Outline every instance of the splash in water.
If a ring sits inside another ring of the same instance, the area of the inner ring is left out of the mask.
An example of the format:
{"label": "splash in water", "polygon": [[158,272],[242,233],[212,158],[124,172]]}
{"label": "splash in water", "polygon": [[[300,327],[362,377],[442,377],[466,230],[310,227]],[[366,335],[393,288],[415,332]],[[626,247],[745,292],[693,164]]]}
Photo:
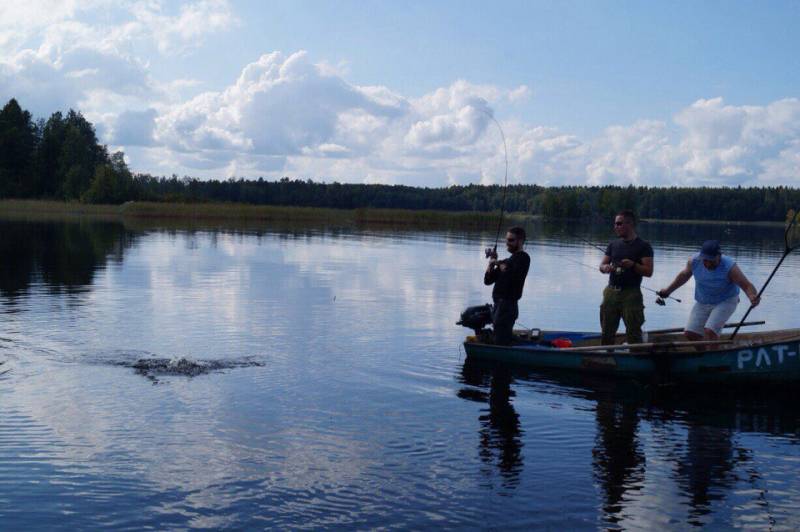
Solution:
{"label": "splash in water", "polygon": [[153,380],[158,377],[171,376],[177,376],[194,377],[213,372],[236,368],[264,366],[264,364],[250,357],[225,360],[193,360],[185,357],[165,358],[151,357],[153,358],[138,358],[132,361],[115,361],[117,365],[133,368],[137,373]]}

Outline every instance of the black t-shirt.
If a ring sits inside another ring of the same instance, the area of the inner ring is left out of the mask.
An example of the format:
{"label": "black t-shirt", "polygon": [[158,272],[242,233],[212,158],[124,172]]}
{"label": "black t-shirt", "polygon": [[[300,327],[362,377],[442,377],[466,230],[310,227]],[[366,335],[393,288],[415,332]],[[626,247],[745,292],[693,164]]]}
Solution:
{"label": "black t-shirt", "polygon": [[501,272],[498,267],[485,274],[484,281],[485,285],[490,285],[494,283],[492,294],[493,299],[509,299],[518,300],[521,298],[525,280],[530,266],[530,256],[524,251],[516,251],[509,258],[499,262],[507,264],[506,270]]}
{"label": "black t-shirt", "polygon": [[[630,241],[625,241],[620,238],[609,243],[605,254],[611,258],[612,265],[618,266],[623,259],[628,259],[641,264],[641,259],[647,257],[653,257],[654,254],[651,245],[637,236],[636,238]],[[621,288],[634,287],[639,287],[643,277],[631,268],[618,273],[613,270],[609,277],[609,285]]]}

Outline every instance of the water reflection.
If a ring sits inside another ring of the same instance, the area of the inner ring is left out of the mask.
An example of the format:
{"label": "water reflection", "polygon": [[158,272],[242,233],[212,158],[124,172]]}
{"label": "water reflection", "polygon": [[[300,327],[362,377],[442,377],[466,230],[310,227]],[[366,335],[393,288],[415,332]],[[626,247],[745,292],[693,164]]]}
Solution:
{"label": "water reflection", "polygon": [[[786,470],[771,463],[771,440],[800,444],[800,403],[794,390],[753,391],[741,390],[663,389],[626,381],[509,367],[468,359],[463,364],[459,381],[464,385],[456,394],[463,399],[487,403],[488,408],[482,412],[478,431],[479,453],[482,460],[493,465],[506,481],[504,487],[514,488],[525,476],[523,454],[526,420],[529,425],[536,421],[522,419],[511,402],[518,392],[534,390],[558,397],[588,401],[594,414],[596,431],[591,460],[596,485],[600,490],[601,521],[605,527],[624,528],[642,525],[641,514],[664,513],[686,525],[702,527],[723,523],[730,525],[742,518],[735,514],[748,507],[748,518],[767,527],[782,522],[775,517],[776,507],[788,501],[776,501],[767,486],[771,483],[779,485],[794,478],[793,466]],[[780,496],[796,502],[799,495],[795,489],[784,487]],[[775,469],[763,470],[763,454]],[[799,523],[790,518],[784,525],[796,527]],[[647,508],[655,501],[657,508]]]}
{"label": "water reflection", "polygon": [[595,415],[597,427],[596,443],[593,452],[593,461],[595,480],[603,489],[604,500],[603,509],[611,523],[615,523],[624,506],[626,492],[641,489],[645,471],[645,457],[638,438],[639,424],[639,410],[637,405],[616,399],[613,394],[596,397]]}
{"label": "water reflection", "polygon": [[[304,524],[353,528],[487,527],[646,528],[649,523],[762,526],[774,515],[779,525],[797,526],[797,402],[746,401],[737,396],[656,395],[618,383],[600,383],[455,361],[455,348],[466,332],[452,324],[466,305],[485,301],[483,249],[495,232],[433,231],[391,227],[325,227],[291,224],[233,227],[37,221],[2,221],[0,283],[0,486],[18,486],[21,478],[35,479],[22,491],[0,489],[0,521],[7,525],[6,506],[20,508],[8,527],[24,528],[21,514],[35,515],[40,523],[92,529],[119,522],[123,527],[180,528],[238,523],[242,528]],[[536,223],[530,228],[534,273],[521,306],[523,324],[595,329],[603,277],[565,260],[565,256],[593,264],[598,252],[569,235],[575,233],[602,244],[611,230]],[[649,225],[641,231],[657,245],[660,282],[669,280],[699,242],[725,226],[695,229]],[[788,262],[775,281],[769,305],[759,306],[773,326],[794,326],[797,263]],[[749,271],[770,271],[772,228],[741,235]],[[683,324],[689,305],[647,310],[652,329]],[[154,387],[131,368],[162,383]],[[65,519],[64,514],[85,516],[85,520]]]}
{"label": "water reflection", "polygon": [[[458,396],[465,399],[485,403],[489,407],[479,415],[479,428],[480,457],[483,462],[497,467],[502,478],[504,488],[514,488],[518,484],[523,462],[521,437],[522,433],[519,416],[510,402],[515,393],[511,390],[512,372],[508,367],[486,367],[467,360],[462,367],[462,382],[469,386],[458,390]],[[470,387],[488,388],[488,394]]]}
{"label": "water reflection", "polygon": [[121,263],[126,249],[132,246],[136,237],[120,223],[43,222],[31,222],[0,220],[0,254],[3,258],[3,266],[0,270],[0,295],[12,300],[27,293],[33,283],[39,283],[52,292],[64,291],[70,293],[85,290],[92,282],[96,271],[104,266],[109,261]]}

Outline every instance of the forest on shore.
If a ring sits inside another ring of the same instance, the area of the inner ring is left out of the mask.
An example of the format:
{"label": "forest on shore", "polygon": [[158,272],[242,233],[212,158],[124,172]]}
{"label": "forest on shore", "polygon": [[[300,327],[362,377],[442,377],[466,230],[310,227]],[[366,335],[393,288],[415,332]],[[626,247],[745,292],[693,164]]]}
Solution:
{"label": "forest on shore", "polygon": [[186,203],[218,202],[345,209],[362,208],[490,212],[502,209],[550,218],[592,219],[605,218],[624,208],[634,209],[642,218],[681,220],[784,221],[788,209],[800,206],[800,189],[792,187],[703,187],[577,186],[547,187],[536,185],[459,185],[437,188],[371,184],[328,183],[286,178],[275,180],[234,178],[204,180],[174,175],[167,177],[133,172],[128,168],[122,152],[109,153],[107,147],[99,142],[93,125],[78,111],[55,112],[47,119],[36,120],[12,98],[0,111],[0,198],[65,200],[97,204],[119,204],[129,201],[173,202]]}

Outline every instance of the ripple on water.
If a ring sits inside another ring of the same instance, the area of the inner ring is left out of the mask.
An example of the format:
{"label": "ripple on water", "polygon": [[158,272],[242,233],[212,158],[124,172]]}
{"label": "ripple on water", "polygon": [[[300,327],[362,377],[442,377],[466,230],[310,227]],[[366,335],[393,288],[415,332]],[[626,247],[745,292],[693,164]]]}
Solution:
{"label": "ripple on water", "polygon": [[[97,227],[89,223],[60,226],[35,225],[19,241],[37,241],[49,231],[69,231],[69,237],[40,241],[35,250],[58,254],[59,261],[33,256],[30,287],[8,295],[0,283],[0,370],[14,369],[0,376],[0,510],[3,526],[75,529],[298,528],[645,528],[653,526],[682,529],[693,525],[792,528],[797,522],[798,413],[794,403],[766,404],[761,411],[725,397],[644,398],[619,386],[515,369],[474,367],[459,349],[467,330],[452,324],[467,305],[489,299],[489,289],[482,285],[482,243],[495,235],[344,230],[165,231],[132,232],[119,225]],[[594,264],[599,257],[557,228],[557,233],[532,231],[533,272],[520,307],[522,324],[595,329],[603,278],[564,258]],[[652,283],[668,282],[696,245],[701,228],[682,236],[649,227],[657,239],[661,277]],[[769,320],[791,321],[798,292],[789,260],[775,281]],[[736,249],[747,272],[769,271],[776,256],[751,239]],[[653,329],[684,323],[689,307],[676,305],[647,312]],[[167,385],[153,387],[142,375]]]}

